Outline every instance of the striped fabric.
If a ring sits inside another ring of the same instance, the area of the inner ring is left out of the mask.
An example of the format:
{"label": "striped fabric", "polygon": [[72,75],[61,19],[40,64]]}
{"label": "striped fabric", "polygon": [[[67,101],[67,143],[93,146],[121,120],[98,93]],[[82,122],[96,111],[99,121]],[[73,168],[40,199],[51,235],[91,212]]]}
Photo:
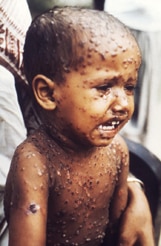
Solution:
{"label": "striped fabric", "polygon": [[31,22],[31,17],[29,9],[26,0],[0,0],[0,65],[2,65],[10,71],[15,77],[20,79],[26,81],[26,80],[23,74],[22,60],[23,48],[25,37],[26,32]]}

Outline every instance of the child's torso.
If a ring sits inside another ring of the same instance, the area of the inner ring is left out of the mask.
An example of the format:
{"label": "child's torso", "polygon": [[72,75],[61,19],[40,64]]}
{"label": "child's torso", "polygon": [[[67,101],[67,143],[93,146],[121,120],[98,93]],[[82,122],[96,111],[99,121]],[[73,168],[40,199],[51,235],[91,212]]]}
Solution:
{"label": "child's torso", "polygon": [[111,199],[117,179],[118,173],[117,166],[112,163],[115,160],[109,160],[108,156],[105,153],[90,160],[83,159],[79,162],[72,160],[72,162],[73,167],[67,163],[71,161],[71,160],[58,160],[55,164],[55,170],[56,178],[50,188],[49,199],[49,205],[48,228],[49,229],[48,238],[53,238],[53,240],[71,245],[78,245],[75,243],[80,242],[84,245],[87,243],[96,241],[96,246],[104,236],[105,228],[109,221],[109,208]]}
{"label": "child's torso", "polygon": [[89,151],[84,154],[80,153],[77,155],[66,152],[53,142],[48,141],[48,153],[43,153],[48,157],[46,162],[49,172],[50,182],[48,204],[48,213],[47,236],[47,245],[52,245],[56,246],[63,245],[100,245],[105,233],[105,229],[109,222],[109,209],[110,203],[118,177],[118,175],[120,168],[120,155],[116,151],[113,145],[107,148],[98,148],[94,151]]}
{"label": "child's torso", "polygon": [[90,151],[83,153],[74,154],[64,151],[55,141],[47,139],[43,136],[43,139],[35,137],[35,145],[39,152],[46,157],[46,165],[48,170],[49,182],[48,212],[47,225],[47,246],[74,245],[72,246],[83,245],[96,246],[100,245],[105,235],[105,231],[109,221],[109,209],[111,200],[118,178],[121,167],[120,166],[121,160],[119,147],[118,147],[116,142],[108,147],[102,148],[96,148],[95,151]]}

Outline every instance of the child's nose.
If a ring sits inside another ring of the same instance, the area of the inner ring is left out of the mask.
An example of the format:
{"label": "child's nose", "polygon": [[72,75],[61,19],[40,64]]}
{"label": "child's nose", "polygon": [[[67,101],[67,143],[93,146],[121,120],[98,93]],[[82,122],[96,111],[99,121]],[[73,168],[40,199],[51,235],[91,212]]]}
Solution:
{"label": "child's nose", "polygon": [[113,97],[114,100],[112,109],[114,113],[115,112],[118,112],[123,114],[126,113],[126,115],[128,111],[128,107],[129,105],[127,96],[124,90],[114,90],[113,95],[114,99]]}

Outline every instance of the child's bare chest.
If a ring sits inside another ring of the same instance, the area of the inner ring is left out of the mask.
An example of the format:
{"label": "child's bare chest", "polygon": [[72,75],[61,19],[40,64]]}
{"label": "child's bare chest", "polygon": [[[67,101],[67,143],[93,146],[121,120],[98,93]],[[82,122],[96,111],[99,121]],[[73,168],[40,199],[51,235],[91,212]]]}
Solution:
{"label": "child's bare chest", "polygon": [[54,185],[50,188],[49,205],[49,226],[52,230],[51,234],[56,235],[56,241],[61,241],[64,243],[68,241],[75,240],[75,242],[83,242],[83,246],[89,240],[97,242],[96,245],[100,242],[104,235],[105,228],[109,221],[109,208],[111,199],[117,179],[118,173],[118,169],[115,158],[110,158],[105,155],[101,156],[89,159],[84,158],[80,160],[72,160],[73,164],[72,166],[67,163],[72,161],[71,160],[61,161],[56,167],[56,177]]}

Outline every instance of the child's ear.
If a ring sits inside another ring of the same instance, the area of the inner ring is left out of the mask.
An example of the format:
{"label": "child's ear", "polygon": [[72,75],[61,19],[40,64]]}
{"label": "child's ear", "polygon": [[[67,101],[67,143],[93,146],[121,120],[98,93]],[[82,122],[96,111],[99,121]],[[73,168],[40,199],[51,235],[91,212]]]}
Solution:
{"label": "child's ear", "polygon": [[47,110],[54,110],[56,107],[56,102],[54,96],[54,92],[55,84],[52,80],[45,76],[41,74],[39,74],[35,76],[32,82],[33,93],[34,93],[36,100],[41,107]]}

